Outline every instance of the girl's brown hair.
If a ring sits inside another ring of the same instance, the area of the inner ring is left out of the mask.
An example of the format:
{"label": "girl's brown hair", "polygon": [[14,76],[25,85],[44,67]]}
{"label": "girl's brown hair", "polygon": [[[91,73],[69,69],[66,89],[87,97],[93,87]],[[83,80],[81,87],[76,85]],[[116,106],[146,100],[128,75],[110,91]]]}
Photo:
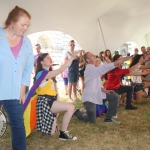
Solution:
{"label": "girl's brown hair", "polygon": [[113,63],[114,62],[122,55],[116,54],[115,54],[112,59]]}
{"label": "girl's brown hair", "polygon": [[41,61],[43,61],[46,56],[50,54],[47,53],[44,53],[40,54],[37,60],[37,67],[35,75],[36,76],[38,72],[43,70],[42,66]]}
{"label": "girl's brown hair", "polygon": [[27,16],[30,20],[31,18],[31,17],[29,13],[24,9],[20,7],[16,6],[15,7],[12,11],[11,9],[11,11],[8,15],[8,16],[5,22],[5,28],[7,28],[11,23],[12,22],[17,22],[19,18],[19,17],[23,16]]}
{"label": "girl's brown hair", "polygon": [[[108,58],[112,61],[112,57],[111,52],[109,49],[106,49],[105,52],[105,56],[108,56]],[[110,54],[109,57],[107,54],[107,53],[109,50]]]}
{"label": "girl's brown hair", "polygon": [[[41,61],[43,61],[46,56],[50,54],[47,53],[44,53],[40,54],[37,60],[37,67],[34,80],[35,81],[37,73],[43,70],[42,66]],[[57,82],[56,77],[53,77],[52,80],[56,83]],[[49,69],[49,71],[52,71],[53,70],[51,66]]]}

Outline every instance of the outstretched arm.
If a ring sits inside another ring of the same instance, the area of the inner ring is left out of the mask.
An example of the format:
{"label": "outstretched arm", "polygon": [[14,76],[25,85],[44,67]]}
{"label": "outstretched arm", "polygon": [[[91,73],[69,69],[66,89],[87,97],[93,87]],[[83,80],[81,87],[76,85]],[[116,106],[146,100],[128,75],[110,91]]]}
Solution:
{"label": "outstretched arm", "polygon": [[[128,57],[123,57],[112,63],[105,64],[101,66],[101,65],[97,68],[99,69],[98,72],[99,70],[98,75],[102,75],[113,69],[118,66],[118,65],[123,63],[125,61],[131,59],[131,57],[127,56]],[[94,74],[96,73],[94,72],[93,72]]]}
{"label": "outstretched arm", "polygon": [[81,52],[79,51],[75,53],[74,53],[69,60],[66,61],[60,68],[49,72],[44,79],[45,80],[56,76],[62,72],[68,67],[71,65],[72,61],[77,59],[78,58],[78,54]]}
{"label": "outstretched arm", "polygon": [[142,72],[138,72],[134,71],[130,72],[129,76],[130,75],[137,76],[143,75],[146,75],[150,73],[150,70],[148,69],[146,70],[145,70]]}
{"label": "outstretched arm", "polygon": [[141,65],[139,68],[143,70],[146,69],[150,69],[150,66],[147,66]]}
{"label": "outstretched arm", "polygon": [[118,60],[114,62],[114,66],[118,66],[118,65],[123,63],[123,62],[128,60],[132,58],[129,56],[125,57],[122,57],[118,59]]}
{"label": "outstretched arm", "polygon": [[112,90],[108,90],[104,88],[101,87],[101,91],[106,93],[109,94],[112,92],[115,92]]}

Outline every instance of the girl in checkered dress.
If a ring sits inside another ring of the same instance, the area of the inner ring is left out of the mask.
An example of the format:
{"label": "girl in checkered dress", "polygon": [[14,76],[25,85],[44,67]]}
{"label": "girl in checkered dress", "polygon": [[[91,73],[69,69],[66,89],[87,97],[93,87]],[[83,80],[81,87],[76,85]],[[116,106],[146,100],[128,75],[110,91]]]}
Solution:
{"label": "girl in checkered dress", "polygon": [[[48,134],[52,135],[56,132],[57,128],[57,119],[58,115],[57,114],[61,112],[65,112],[65,113],[62,120],[62,124],[59,137],[60,140],[67,140],[69,139],[76,140],[77,138],[78,137],[70,136],[68,131],[67,130],[69,123],[74,111],[74,105],[56,100],[57,98],[57,93],[55,88],[55,84],[52,78],[56,76],[62,72],[71,64],[74,59],[76,59],[79,52],[75,54],[74,54],[67,62],[58,69],[51,71],[49,71],[37,89],[36,92],[38,94],[38,98],[36,106],[37,112],[37,130],[41,131]],[[53,64],[50,55],[47,53],[43,53],[38,57],[37,61],[36,80],[39,78],[43,71],[44,70],[49,70]]]}

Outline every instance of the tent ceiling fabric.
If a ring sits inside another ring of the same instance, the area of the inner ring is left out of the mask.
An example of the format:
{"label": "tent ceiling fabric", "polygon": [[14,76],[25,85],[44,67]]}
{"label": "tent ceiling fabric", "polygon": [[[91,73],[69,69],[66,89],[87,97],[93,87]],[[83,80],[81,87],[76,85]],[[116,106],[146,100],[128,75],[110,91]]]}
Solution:
{"label": "tent ceiling fabric", "polygon": [[150,42],[150,33],[149,35],[150,27],[149,23],[150,5],[150,0],[93,0],[43,0],[24,0],[0,0],[0,11],[1,15],[0,20],[0,25],[3,27],[8,14],[16,5],[26,9],[32,16],[31,23],[27,34],[31,34],[37,32],[49,30],[53,30],[65,32],[77,40],[81,47],[87,51],[91,51],[97,54],[101,51],[107,48],[113,51],[124,43],[129,41],[133,41],[137,43],[139,47],[143,45],[148,46]]}

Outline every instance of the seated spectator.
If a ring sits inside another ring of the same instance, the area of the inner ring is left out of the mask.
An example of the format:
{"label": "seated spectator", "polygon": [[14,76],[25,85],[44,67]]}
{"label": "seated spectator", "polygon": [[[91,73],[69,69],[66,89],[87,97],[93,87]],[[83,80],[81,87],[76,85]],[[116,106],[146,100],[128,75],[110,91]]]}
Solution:
{"label": "seated spectator", "polygon": [[36,102],[37,116],[37,130],[41,131],[48,134],[53,135],[57,129],[57,117],[58,117],[57,113],[61,112],[65,112],[64,117],[63,115],[62,126],[60,132],[59,139],[62,140],[66,140],[70,139],[75,140],[78,138],[76,137],[70,136],[67,130],[70,120],[74,111],[74,106],[71,104],[59,101],[57,101],[56,90],[54,82],[51,79],[62,72],[63,71],[71,64],[73,60],[77,59],[77,57],[78,53],[72,55],[70,59],[63,65],[58,69],[51,71],[48,69],[53,65],[52,60],[48,53],[42,53],[44,54],[40,54],[37,60],[36,79],[36,80],[40,77],[42,72],[45,70],[49,71],[48,73],[43,80],[37,89],[36,92],[38,95],[37,104]]}
{"label": "seated spectator", "polygon": [[[76,109],[76,110],[74,113],[74,114],[77,118],[86,122],[95,123],[96,121],[96,104],[101,105],[103,102],[102,92],[101,88],[100,75],[102,75],[106,73],[108,71],[115,68],[118,65],[128,59],[130,58],[126,57],[125,57],[115,62],[98,66],[97,68],[95,65],[96,61],[97,61],[96,57],[92,53],[88,52],[86,54],[85,52],[84,58],[87,63],[87,65],[84,73],[85,85],[84,91],[82,97],[82,101],[87,113],[86,114],[81,112],[80,109]],[[108,102],[109,100],[109,105],[108,112],[106,116],[104,121],[107,123],[119,123],[111,118],[113,117],[111,116],[115,116],[117,111],[117,109],[118,95],[115,93],[111,91],[107,90],[106,93],[106,98]]]}
{"label": "seated spectator", "polygon": [[[79,100],[77,96],[77,88],[76,90],[78,80],[79,78],[79,58],[80,57],[76,58],[68,68],[68,102],[71,102]],[[72,40],[68,43],[69,49],[69,51],[66,51],[65,55],[64,56],[64,62],[65,62],[71,58],[72,54],[76,53],[74,49],[75,49],[75,42],[76,41]],[[71,95],[73,92],[74,98],[73,100]]]}

